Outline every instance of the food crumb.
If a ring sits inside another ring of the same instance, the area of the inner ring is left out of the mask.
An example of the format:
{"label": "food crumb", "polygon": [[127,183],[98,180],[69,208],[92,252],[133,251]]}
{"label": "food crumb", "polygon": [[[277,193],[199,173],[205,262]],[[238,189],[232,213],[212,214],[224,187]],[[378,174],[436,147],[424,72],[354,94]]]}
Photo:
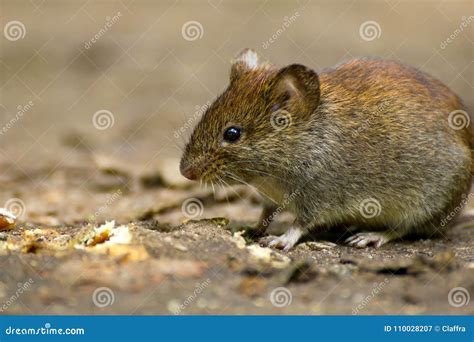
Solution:
{"label": "food crumb", "polygon": [[16,224],[16,217],[11,212],[4,208],[0,208],[0,231],[3,230],[10,230],[14,228]]}

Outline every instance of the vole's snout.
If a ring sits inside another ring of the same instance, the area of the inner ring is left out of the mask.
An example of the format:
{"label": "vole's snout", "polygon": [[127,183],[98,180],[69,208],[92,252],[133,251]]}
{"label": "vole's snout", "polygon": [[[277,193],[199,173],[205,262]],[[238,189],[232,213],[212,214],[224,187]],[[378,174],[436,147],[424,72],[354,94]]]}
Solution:
{"label": "vole's snout", "polygon": [[180,165],[180,171],[183,176],[190,180],[197,180],[199,175],[195,167],[192,166],[194,165],[186,165],[185,163],[181,162]]}

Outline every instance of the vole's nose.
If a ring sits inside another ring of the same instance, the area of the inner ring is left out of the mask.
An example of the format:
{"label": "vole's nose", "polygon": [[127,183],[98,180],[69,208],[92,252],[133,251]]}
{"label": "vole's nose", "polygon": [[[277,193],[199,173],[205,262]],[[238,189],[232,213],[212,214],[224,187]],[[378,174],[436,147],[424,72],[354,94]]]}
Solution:
{"label": "vole's nose", "polygon": [[195,168],[192,167],[192,165],[185,165],[181,164],[180,167],[180,171],[183,176],[190,180],[197,180],[198,178],[198,174]]}

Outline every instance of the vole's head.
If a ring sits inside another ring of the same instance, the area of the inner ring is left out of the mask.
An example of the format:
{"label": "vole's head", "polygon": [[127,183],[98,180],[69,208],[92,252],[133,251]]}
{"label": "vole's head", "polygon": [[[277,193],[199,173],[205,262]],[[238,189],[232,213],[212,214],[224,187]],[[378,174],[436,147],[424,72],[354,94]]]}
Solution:
{"label": "vole's head", "polygon": [[298,130],[306,126],[311,115],[317,108],[319,101],[319,81],[316,73],[305,66],[294,64],[280,69],[269,64],[260,64],[256,52],[246,49],[237,56],[232,65],[229,85],[207,110],[194,130],[181,159],[180,168],[182,174],[189,179],[207,182],[218,182],[223,179],[227,184],[241,181],[250,182],[256,177],[268,175],[278,167],[289,162],[292,152],[291,142],[296,142]]}

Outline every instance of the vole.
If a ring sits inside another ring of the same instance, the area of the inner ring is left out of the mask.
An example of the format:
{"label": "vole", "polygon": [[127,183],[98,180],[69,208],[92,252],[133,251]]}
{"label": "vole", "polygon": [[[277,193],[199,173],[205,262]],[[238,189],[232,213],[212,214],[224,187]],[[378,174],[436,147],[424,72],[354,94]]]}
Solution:
{"label": "vole", "polygon": [[428,237],[445,231],[466,200],[471,185],[472,153],[472,139],[468,116],[459,98],[446,86],[432,77],[414,68],[395,61],[372,58],[357,58],[318,72],[304,65],[294,64],[283,67],[259,62],[256,52],[246,48],[233,60],[228,87],[211,105],[196,126],[184,151],[180,165],[181,174],[192,180],[223,184],[242,183],[254,186],[266,201],[259,226],[263,231],[277,213],[284,209],[294,212],[296,219],[283,235],[270,240],[269,246],[287,250],[293,247],[305,232],[322,230],[337,226],[357,227],[361,231],[346,240],[349,245],[361,248],[368,246],[379,247],[392,240],[409,236]]}

